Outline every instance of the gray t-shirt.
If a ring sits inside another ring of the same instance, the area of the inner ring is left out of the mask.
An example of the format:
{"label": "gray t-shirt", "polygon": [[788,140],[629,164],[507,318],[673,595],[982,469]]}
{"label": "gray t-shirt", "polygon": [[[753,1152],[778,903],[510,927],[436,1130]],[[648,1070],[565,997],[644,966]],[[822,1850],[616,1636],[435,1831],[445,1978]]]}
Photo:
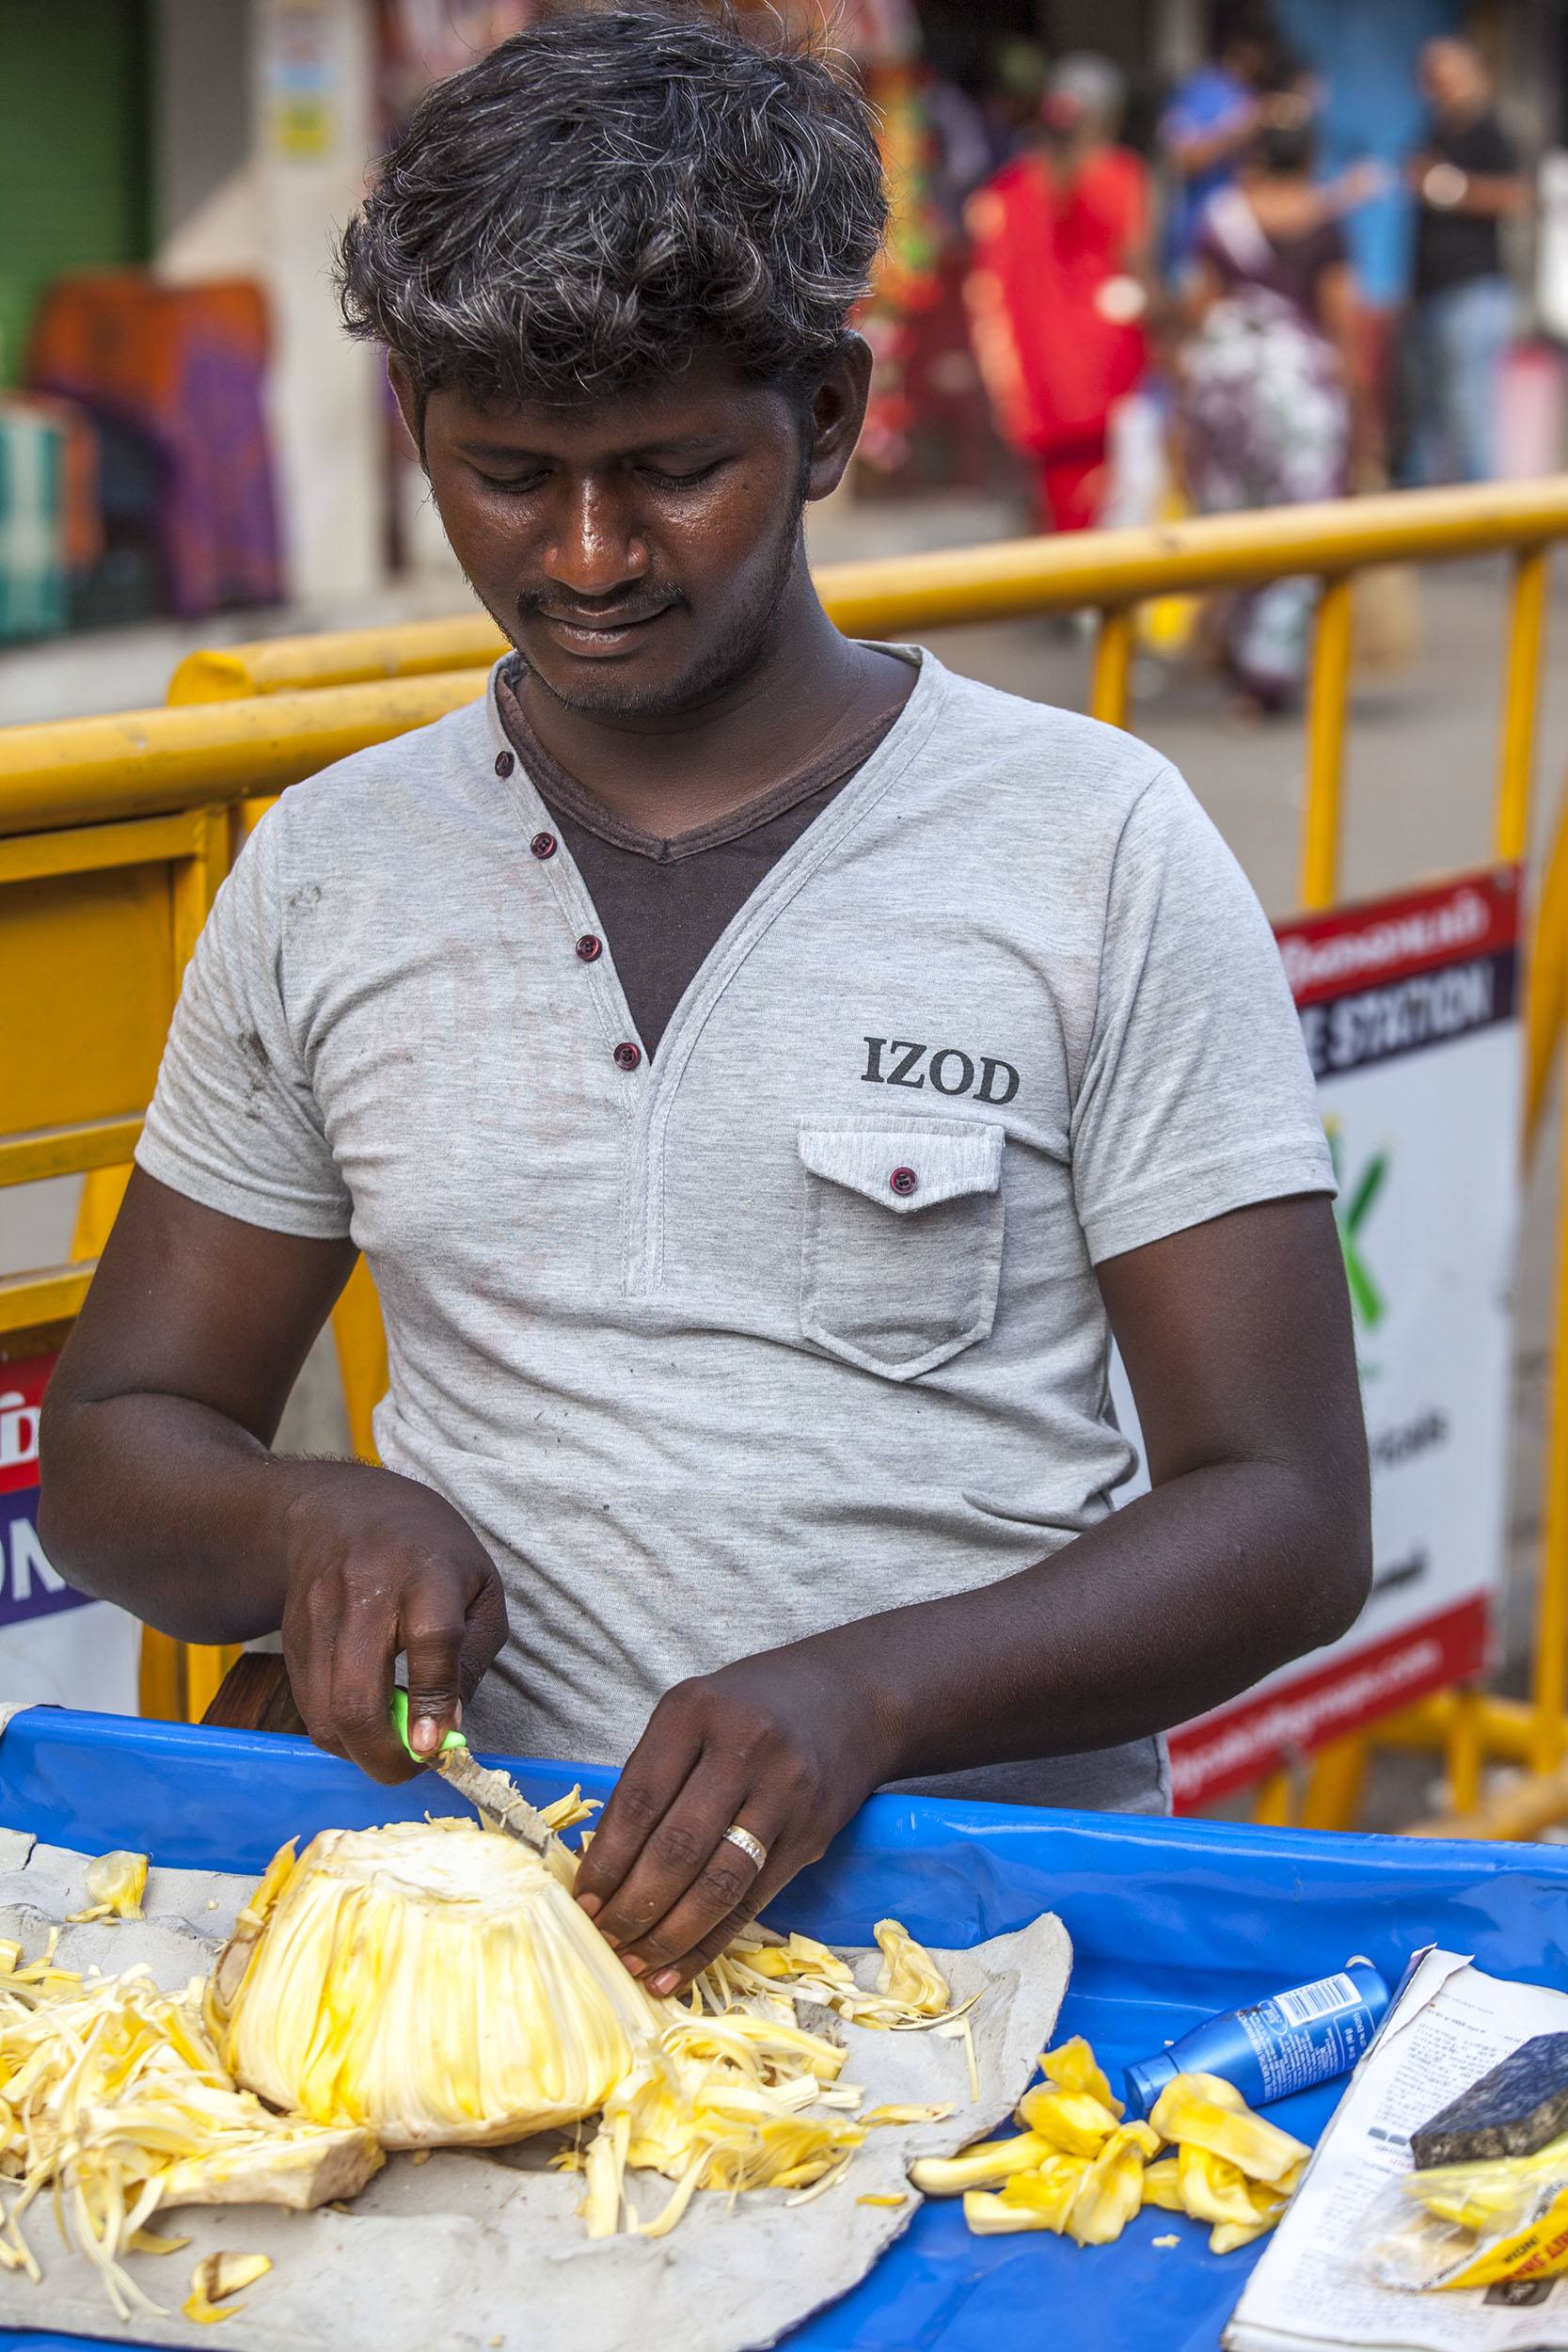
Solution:
{"label": "gray t-shirt", "polygon": [[[926,653],[912,696],[882,745],[760,882],[696,976],[651,1063],[639,1048],[610,953],[578,955],[595,913],[499,723],[493,696],[296,786],[261,823],[221,892],[186,977],[137,1160],[158,1181],[240,1220],[304,1236],[354,1236],[377,1279],[388,1330],[391,1385],[374,1418],[382,1460],[448,1496],[491,1551],[507,1591],[512,1636],[467,1711],[475,1742],[562,1760],[622,1761],[663,1691],[681,1677],[893,1606],[983,1586],[1040,1560],[1103,1516],[1132,1457],[1107,1403],[1108,1334],[1095,1263],[1249,1202],[1333,1185],[1311,1081],[1273,935],[1230,854],[1170,765],[1132,736],[958,678]],[[1167,1794],[1159,1741],[924,1783],[1046,1803],[1159,1810]]]}

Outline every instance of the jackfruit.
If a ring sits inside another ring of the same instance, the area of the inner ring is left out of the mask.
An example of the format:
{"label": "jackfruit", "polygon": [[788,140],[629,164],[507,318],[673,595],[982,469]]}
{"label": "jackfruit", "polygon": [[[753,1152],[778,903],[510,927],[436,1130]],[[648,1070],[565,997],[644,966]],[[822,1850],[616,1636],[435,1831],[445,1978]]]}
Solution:
{"label": "jackfruit", "polygon": [[1003,2203],[1024,2208],[1045,2217],[1045,2225],[1060,2234],[1068,2226],[1089,2169],[1088,2160],[1066,2155],[1050,2156],[1036,2171],[1010,2175],[1000,2192]]}
{"label": "jackfruit", "polygon": [[204,2257],[194,2268],[191,2294],[182,2307],[182,2316],[197,2324],[218,2324],[233,2315],[245,2306],[229,2303],[229,2299],[267,2274],[274,2265],[265,2254],[238,2254],[219,2251]]}
{"label": "jackfruit", "polygon": [[1237,2249],[1254,2242],[1273,2228],[1278,2214],[1256,2217],[1251,2223],[1229,2222],[1218,2224],[1212,2230],[1209,2242],[1211,2251],[1215,2254],[1223,2254]]}
{"label": "jackfruit", "polygon": [[122,1919],[141,1918],[141,1906],[149,1870],[148,1856],[126,1851],[113,1851],[90,1861],[85,1877],[88,1907],[70,1916],[70,1924],[84,1924],[111,1916]]}
{"label": "jackfruit", "polygon": [[1053,2050],[1044,2053],[1039,2060],[1040,2070],[1047,2082],[1062,2091],[1083,2092],[1093,2096],[1117,2119],[1123,2115],[1123,2103],[1113,2095],[1109,2081],[1096,2060],[1091,2047],[1085,2038],[1077,2035]]}
{"label": "jackfruit", "polygon": [[910,2178],[915,2186],[927,2196],[953,2196],[973,2188],[991,2186],[1016,2173],[1033,2170],[1061,2153],[1038,2136],[1027,2133],[1009,2138],[978,2142],[952,2158],[929,2157],[916,2159],[910,2167]]}
{"label": "jackfruit", "polygon": [[[937,2121],[947,2106],[887,2106],[859,2118],[864,2093],[841,2079],[845,2048],[798,2025],[794,2002],[806,1998],[889,2030],[968,2030],[932,1958],[895,1921],[880,1922],[879,1989],[863,1993],[844,1961],[813,1940],[751,1928],[696,1979],[685,2002],[654,2000],[629,1974],[568,1891],[572,1859],[562,1847],[546,1859],[468,1820],[445,1820],[319,1835],[297,1859],[292,1843],[276,1854],[207,1983],[165,1995],[143,1966],[88,1983],[55,1962],[58,1930],[31,1963],[10,1943],[0,1950],[0,2268],[42,2277],[20,2225],[31,2202],[50,2190],[64,2229],[98,2268],[119,2317],[162,2313],[122,2265],[127,2253],[169,2254],[184,2243],[145,2226],[166,2204],[268,2202],[303,2208],[352,2198],[384,2160],[383,2149],[501,2141],[599,2113],[594,2135],[553,2160],[584,2174],[587,2233],[664,2235],[698,2189],[781,2188],[791,2204],[830,2190],[875,2124]],[[92,1915],[134,1915],[146,1877],[145,1856],[112,1855],[91,1866]],[[230,2298],[262,2257],[228,2257],[195,2280],[184,2316],[218,2326],[235,2311]],[[639,2219],[626,2177],[639,2169],[662,2173],[674,2186],[652,2217]],[[562,1826],[590,1811],[574,1790],[546,1817]]]}
{"label": "jackfruit", "polygon": [[[910,2169],[916,2185],[934,2195],[963,2189],[966,2220],[977,2234],[1035,2228],[1067,2232],[1082,2246],[1113,2243],[1142,2205],[1185,2214],[1212,2224],[1211,2249],[1219,2254],[1250,2243],[1275,2225],[1301,2176],[1308,2152],[1302,2144],[1253,2114],[1235,2087],[1221,2078],[1196,2073],[1168,2084],[1148,2122],[1117,2122],[1121,2111],[1087,2042],[1076,2037],[1040,2058],[1045,2081],[1026,2092],[1016,2113],[1027,2128],[1018,2138],[983,2143],[956,2159],[923,2160]],[[1154,2163],[1163,2143],[1174,2141],[1176,2151]]]}
{"label": "jackfruit", "polygon": [[794,1931],[785,1937],[753,1924],[743,1930],[697,1979],[704,2000],[721,2009],[735,2001],[773,2004],[780,2015],[792,2016],[794,1999],[818,2000],[848,2021],[863,2026],[894,2030],[967,2031],[967,2005],[951,2007],[949,1990],[930,1956],[895,1920],[883,1920],[874,1930],[882,1957],[876,1992],[861,1991],[847,1963],[816,1940]]}
{"label": "jackfruit", "polygon": [[875,1925],[875,1939],[883,1956],[877,1981],[877,1991],[917,2017],[937,2019],[949,2010],[950,1998],[947,1985],[927,1953],[896,1920],[885,1919]]}
{"label": "jackfruit", "polygon": [[1136,2122],[1117,2125],[1087,2168],[1069,2215],[1068,2231],[1079,2245],[1113,2243],[1140,2208],[1145,2161],[1158,2153],[1159,2138],[1147,2123]]}
{"label": "jackfruit", "polygon": [[322,1831],[295,1862],[285,1847],[245,1912],[213,1978],[210,2014],[224,2060],[239,2082],[277,2106],[325,2122],[365,2126],[386,2149],[509,2140],[578,2121],[599,2109],[660,2032],[668,2006],[651,2000],[542,1859],[520,1841],[447,1820],[394,1823],[370,1832]]}
{"label": "jackfruit", "polygon": [[1186,2211],[1180,2182],[1179,2158],[1173,2155],[1147,2165],[1145,2169],[1142,2193],[1143,2204],[1179,2213]]}
{"label": "jackfruit", "polygon": [[[795,2000],[816,1999],[865,2025],[939,2030],[958,2016],[937,1964],[896,1921],[879,1922],[880,1986],[863,1994],[845,1962],[814,1940],[752,1929],[696,1979],[686,2002],[653,1999],[628,1973],[550,1864],[516,1840],[445,1820],[320,1835],[297,1860],[284,1848],[243,1913],[212,1980],[208,2014],[225,2061],[247,2087],[320,2122],[363,2122],[388,2149],[513,2140],[599,2114],[593,2138],[556,2160],[584,2174],[583,2221],[588,2235],[666,2233],[700,2186],[727,2193],[772,2185],[799,2200],[831,2186],[875,2122],[935,2119],[932,2107],[853,2118],[863,2094],[839,2081],[845,2050],[796,2023]],[[640,2219],[627,2189],[628,2173],[661,2172],[674,2187],[654,2217]]]}
{"label": "jackfruit", "polygon": [[1180,2148],[1177,2159],[1182,2206],[1191,2217],[1215,2224],[1231,2223],[1249,2228],[1259,2218],[1250,2192],[1253,2185],[1236,2165],[1200,2147],[1191,2144]]}
{"label": "jackfruit", "polygon": [[1212,2095],[1212,2077],[1179,2074],[1163,2090],[1149,2120],[1163,2139],[1205,2150],[1232,2163],[1250,2179],[1276,2185],[1303,2162],[1309,2152],[1303,2143],[1247,2109],[1228,2085],[1223,2086],[1233,2106]]}
{"label": "jackfruit", "polygon": [[1021,2123],[1053,2148],[1069,2154],[1093,2157],[1117,2127],[1117,2117],[1096,2097],[1085,2091],[1069,2091],[1038,2086],[1025,2093],[1016,2111]]}
{"label": "jackfruit", "polygon": [[127,2251],[173,2251],[172,2241],[152,2239],[144,2227],[162,2206],[180,2203],[271,2202],[303,2208],[356,2193],[385,2160],[372,2135],[358,2127],[328,2129],[275,2114],[228,2076],[201,2020],[198,1983],[177,1994],[160,1992],[144,1965],[83,1985],[71,1972],[53,1967],[53,1942],[45,1956],[0,1979],[0,2177],[19,2188],[0,2227],[0,2265],[41,2277],[21,2225],[30,2206],[48,2192],[66,2232],[97,2268],[117,2315],[163,2314],[121,2266]]}

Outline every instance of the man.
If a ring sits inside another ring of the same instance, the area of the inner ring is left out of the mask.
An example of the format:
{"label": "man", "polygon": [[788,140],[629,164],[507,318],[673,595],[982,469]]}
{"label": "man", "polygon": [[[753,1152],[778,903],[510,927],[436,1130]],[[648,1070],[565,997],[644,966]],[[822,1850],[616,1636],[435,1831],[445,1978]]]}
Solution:
{"label": "man", "polygon": [[1279,73],[1278,44],[1262,22],[1245,13],[1230,24],[1214,59],[1195,69],[1176,88],[1158,126],[1161,150],[1175,183],[1166,224],[1166,262],[1172,273],[1180,273],[1191,255],[1205,207],[1215,193],[1232,183],[1242,160],[1258,133],[1278,109],[1279,94],[1263,95]]}
{"label": "man", "polygon": [[1432,110],[1423,147],[1409,164],[1407,178],[1416,204],[1413,296],[1407,342],[1411,433],[1407,475],[1415,483],[1488,481],[1497,470],[1497,424],[1501,371],[1513,328],[1513,298],[1502,266],[1500,222],[1526,210],[1528,199],[1514,148],[1493,113],[1490,79],[1479,52],[1460,39],[1429,41],[1419,56],[1418,85]]}
{"label": "man", "polygon": [[[550,20],[430,94],[343,243],[344,310],[355,332],[381,339],[455,552],[518,650],[476,706],[297,787],[260,826],[218,900],[183,992],[127,1200],[51,1393],[44,1437],[44,1539],[67,1574],[188,1640],[236,1642],[277,1628],[310,1734],[387,1781],[407,1771],[386,1724],[400,1653],[423,1752],[457,1716],[481,1745],[626,1764],[579,1879],[580,1898],[657,1990],[684,1980],[886,1783],[1153,1811],[1167,1796],[1160,1732],[1347,1627],[1368,1589],[1367,1467],[1325,1147],[1274,943],[1236,867],[1168,764],[1129,736],[968,684],[922,653],[847,643],[825,619],[804,563],[801,513],[842,478],[864,407],[870,357],[847,325],[885,219],[872,121],[860,98],[815,56],[764,54],[726,29],[641,12]],[[289,1386],[361,1248],[381,1289],[392,1376],[375,1425],[383,1468],[268,1454]],[[1106,1401],[1109,1322],[1137,1396],[1155,1491],[1112,1516],[1107,1500],[1131,1462]]]}

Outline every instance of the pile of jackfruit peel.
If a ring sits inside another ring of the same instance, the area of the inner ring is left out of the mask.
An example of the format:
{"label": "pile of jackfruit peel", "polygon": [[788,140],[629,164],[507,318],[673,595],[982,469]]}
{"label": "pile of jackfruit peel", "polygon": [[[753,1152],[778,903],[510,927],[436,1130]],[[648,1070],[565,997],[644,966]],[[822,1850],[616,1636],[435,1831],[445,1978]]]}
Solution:
{"label": "pile of jackfruit peel", "polygon": [[[963,2042],[974,2077],[968,2005],[955,2006],[932,1957],[892,1919],[877,1926],[881,1963],[875,1989],[863,1991],[842,1958],[812,1938],[750,1927],[698,1979],[684,2001],[654,2001],[622,1965],[548,1861],[467,1820],[440,1820],[367,1832],[323,1832],[301,1855],[282,1848],[245,1908],[212,1978],[166,1994],[142,1965],[106,1976],[56,1964],[57,1929],[41,1957],[24,1964],[21,1944],[0,1941],[0,2266],[43,2280],[23,2222],[47,2194],[64,2235],[93,2263],[119,2318],[164,2314],[124,2266],[130,2253],[171,2255],[189,2243],[148,2227],[160,2209],[179,2204],[268,2203],[305,2209],[354,2196],[393,2150],[502,2140],[598,2119],[556,2162],[583,2172],[586,2233],[664,2235],[699,2189],[778,2188],[793,2202],[832,2188],[874,2128],[945,2121],[952,2105],[871,2108],[842,2076],[846,2049],[797,2023],[798,2000],[880,2030],[928,2030]],[[183,2316],[213,2325],[243,2307],[230,2299],[271,2267],[263,2256],[225,2253],[198,2265]],[[139,1918],[147,1858],[116,1853],[88,1865],[87,1920]],[[661,2172],[673,2185],[658,2213],[640,2220],[627,2191],[628,2171]],[[558,1831],[588,1811],[575,1790],[547,1811]]]}
{"label": "pile of jackfruit peel", "polygon": [[966,2222],[975,2235],[1042,2230],[1069,2235],[1080,2246],[1112,2244],[1145,2206],[1184,2215],[1211,2225],[1210,2250],[1220,2255],[1252,2243],[1274,2227],[1288,2204],[1310,2152],[1304,2144],[1249,2109],[1233,2085],[1201,2072],[1180,2074],[1165,2086],[1148,2121],[1128,2121],[1086,2040],[1076,2037],[1040,2058],[1041,2083],[1026,2092],[1016,2112],[1022,2134],[976,2144],[954,2157],[918,2159],[911,2168],[911,2181],[927,2197],[962,2195]]}
{"label": "pile of jackfruit peel", "polygon": [[[127,2253],[172,2254],[189,2241],[161,2237],[148,2227],[159,2208],[182,2204],[268,2203],[305,2208],[356,2193],[385,2158],[363,2127],[325,2128],[278,2115],[229,2077],[201,2023],[199,1979],[177,1994],[160,1992],[144,1965],[108,1976],[87,1975],[55,1964],[56,1929],[40,1957],[24,1965],[15,1942],[0,1944],[0,2266],[42,2282],[42,2270],[22,2222],[47,2195],[61,2231],[95,2265],[117,2317],[164,2314],[123,2266]],[[219,2296],[204,2292],[199,2265],[186,2316],[201,2318]],[[95,1915],[135,1916],[134,1905]]]}

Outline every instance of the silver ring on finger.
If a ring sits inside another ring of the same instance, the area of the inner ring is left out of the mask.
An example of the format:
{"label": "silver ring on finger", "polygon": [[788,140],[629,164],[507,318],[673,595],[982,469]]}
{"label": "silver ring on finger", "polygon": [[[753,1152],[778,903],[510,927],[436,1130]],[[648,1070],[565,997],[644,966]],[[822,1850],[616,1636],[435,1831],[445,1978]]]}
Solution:
{"label": "silver ring on finger", "polygon": [[732,1823],[722,1834],[722,1840],[732,1843],[752,1861],[759,1873],[766,1867],[768,1851],[767,1845],[738,1823]]}

